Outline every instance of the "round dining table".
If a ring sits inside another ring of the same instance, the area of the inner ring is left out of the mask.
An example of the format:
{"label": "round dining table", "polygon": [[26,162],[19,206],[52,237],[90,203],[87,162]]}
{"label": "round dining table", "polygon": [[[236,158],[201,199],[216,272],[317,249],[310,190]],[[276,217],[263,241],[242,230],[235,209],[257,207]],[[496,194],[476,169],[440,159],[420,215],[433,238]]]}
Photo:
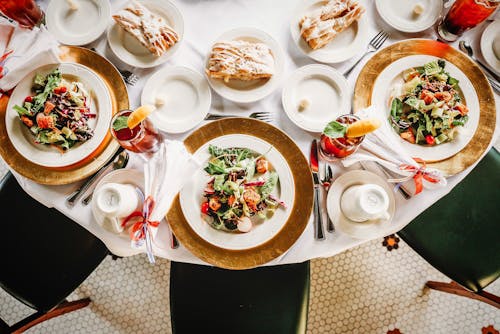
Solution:
{"label": "round dining table", "polygon": [[[311,141],[319,138],[319,134],[299,128],[285,113],[282,102],[282,91],[288,79],[297,68],[310,64],[321,64],[305,54],[294,41],[290,27],[290,21],[302,0],[238,0],[230,1],[172,0],[182,16],[184,24],[183,36],[178,49],[165,63],[149,68],[139,68],[126,64],[120,60],[109,46],[106,32],[93,42],[83,47],[93,48],[120,69],[132,71],[139,79],[133,84],[127,84],[130,109],[141,106],[141,95],[148,79],[158,71],[174,66],[184,66],[205,76],[206,58],[213,42],[220,36],[231,29],[246,27],[257,28],[266,32],[276,40],[283,52],[283,75],[271,93],[257,101],[248,103],[233,102],[223,97],[212,89],[209,113],[237,115],[245,118],[255,112],[269,112],[272,116],[271,124],[286,133],[297,145],[308,161]],[[114,254],[124,257],[145,253],[145,248],[132,248],[129,240],[102,228],[94,219],[90,205],[83,205],[80,200],[73,206],[68,206],[67,198],[84,180],[62,185],[43,185],[21,175],[11,166],[11,170],[25,191],[40,202],[61,212],[100,238]],[[375,238],[386,236],[374,234],[368,238],[356,239],[341,231],[325,232],[325,240],[314,239],[313,215],[300,236],[287,251],[262,265],[274,265],[303,262],[310,259],[333,256]],[[396,233],[434,203],[451,191],[477,164],[480,158],[466,169],[447,178],[446,186],[434,189],[426,189],[406,200],[398,191],[394,190],[395,210],[390,229],[385,230],[386,235]],[[378,12],[374,0],[361,1],[366,8],[365,46],[382,29],[390,35],[380,50],[400,41],[415,39],[437,40],[435,25],[420,32],[408,33],[398,31],[386,23]],[[154,255],[174,261],[210,265],[189,251],[181,242],[178,248],[172,248],[167,220],[161,222],[153,244]],[[459,38],[470,41],[479,59],[481,34],[491,22],[487,21],[466,32]],[[357,77],[364,66],[377,52],[373,52],[364,57],[347,77],[349,94],[355,99],[357,93],[355,89]],[[327,64],[342,74],[361,57],[363,52],[359,52],[342,61]],[[491,141],[484,144],[485,149],[481,157],[494,145],[498,137],[499,119],[498,114],[500,97],[494,93],[496,116],[495,132]],[[213,121],[203,120],[190,129],[182,133],[165,133],[166,139],[182,141],[200,126]],[[359,164],[346,168],[339,164],[332,164],[334,179],[349,170],[360,169]],[[143,160],[131,153],[128,168],[142,171]],[[113,0],[111,4],[111,12],[115,13],[126,4],[126,0]],[[39,3],[45,10],[49,1],[43,0]],[[458,50],[458,40],[448,44]],[[371,169],[375,173],[386,178],[379,169]]]}

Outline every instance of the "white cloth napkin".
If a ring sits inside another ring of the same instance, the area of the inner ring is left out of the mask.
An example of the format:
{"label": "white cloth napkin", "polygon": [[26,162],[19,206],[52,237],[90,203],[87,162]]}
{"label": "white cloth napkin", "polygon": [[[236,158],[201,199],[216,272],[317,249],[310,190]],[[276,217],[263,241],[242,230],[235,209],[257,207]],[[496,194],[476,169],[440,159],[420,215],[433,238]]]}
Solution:
{"label": "white cloth napkin", "polygon": [[[161,145],[160,149],[144,164],[144,184],[145,199],[152,198],[153,202],[152,210],[149,214],[148,222],[162,222],[172,203],[174,198],[185,183],[194,173],[200,165],[186,149],[183,143],[179,141],[169,140],[165,140]],[[138,240],[131,240],[131,245],[135,248],[144,246],[148,247],[146,238]],[[148,225],[151,233],[151,238],[155,239],[159,226]],[[154,263],[154,259],[153,254],[148,254],[150,261]]]}
{"label": "white cloth napkin", "polygon": [[[389,133],[391,129],[385,126],[381,126],[380,128],[365,136],[359,150],[355,153],[343,159],[342,163],[345,167],[349,167],[358,162],[363,161],[375,161],[394,172],[402,176],[401,178],[389,179],[388,182],[403,182],[415,177],[420,177],[424,188],[431,189],[446,186],[447,182],[443,173],[435,168],[425,168],[412,158],[399,142],[393,134]],[[371,106],[356,113],[361,119],[372,117],[379,118],[384,123],[386,116],[383,110]],[[431,182],[426,179],[429,178],[436,180],[436,182]],[[416,193],[420,192],[417,187]]]}
{"label": "white cloth napkin", "polygon": [[31,30],[13,26],[6,23],[0,23],[0,91],[7,91],[16,86],[23,77],[34,69],[47,64],[60,63],[57,53],[58,42],[48,31],[45,26],[35,27]]}

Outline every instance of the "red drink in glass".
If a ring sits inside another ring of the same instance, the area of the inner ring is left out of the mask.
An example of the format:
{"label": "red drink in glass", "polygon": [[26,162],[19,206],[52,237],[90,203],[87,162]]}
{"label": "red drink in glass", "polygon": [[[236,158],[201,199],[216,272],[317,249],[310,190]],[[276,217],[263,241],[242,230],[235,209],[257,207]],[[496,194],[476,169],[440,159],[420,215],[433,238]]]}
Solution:
{"label": "red drink in glass", "polygon": [[11,19],[15,21],[22,27],[30,29],[38,25],[43,22],[44,18],[44,13],[36,3],[34,0],[0,0],[0,11],[6,16]]}
{"label": "red drink in glass", "polygon": [[[360,137],[348,138],[346,136],[338,138],[332,138],[323,133],[321,136],[319,150],[321,155],[325,160],[330,161],[334,161],[346,157],[355,152],[363,140],[364,136]],[[351,124],[359,120],[359,117],[351,114],[348,114],[337,117],[336,121],[343,124]]]}
{"label": "red drink in glass", "polygon": [[117,122],[126,122],[127,117],[132,113],[132,110],[122,110],[113,116],[110,129],[112,135],[124,149],[137,153],[155,153],[160,147],[163,140],[163,136],[148,118],[145,119],[135,127],[131,129],[127,127],[122,127],[121,129],[115,130]]}
{"label": "red drink in glass", "polygon": [[482,22],[496,10],[500,3],[500,0],[456,0],[444,18],[438,26],[438,32],[441,38],[447,41],[454,41],[462,34]]}

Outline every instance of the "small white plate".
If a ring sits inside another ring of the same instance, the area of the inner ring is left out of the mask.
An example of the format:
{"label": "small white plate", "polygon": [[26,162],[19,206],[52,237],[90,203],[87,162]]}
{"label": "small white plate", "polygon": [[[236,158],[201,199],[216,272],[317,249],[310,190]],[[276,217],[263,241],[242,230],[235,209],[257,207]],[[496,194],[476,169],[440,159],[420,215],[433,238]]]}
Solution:
{"label": "small white plate", "polygon": [[[412,144],[401,138],[397,132],[393,129],[388,121],[382,122],[382,126],[386,127],[388,132],[392,133],[397,139],[408,153],[413,157],[418,157],[426,161],[440,161],[448,158],[456,154],[460,151],[467,145],[474,135],[479,123],[480,113],[479,101],[474,86],[467,76],[456,66],[448,61],[446,61],[445,69],[450,75],[459,81],[459,86],[462,92],[469,110],[469,119],[465,126],[459,128],[457,136],[451,141],[438,145],[428,146]],[[439,59],[438,57],[426,55],[414,55],[401,58],[387,66],[378,76],[374,85],[371,98],[372,105],[381,110],[386,110],[386,115],[388,118],[390,111],[390,103],[395,91],[399,90],[404,81],[403,79],[402,72],[409,68],[421,66],[431,61]]]}
{"label": "small white plate", "polygon": [[[327,212],[334,225],[338,230],[343,232],[356,239],[371,239],[385,236],[389,234],[394,228],[391,223],[395,212],[395,200],[392,188],[388,184],[383,178],[371,172],[363,170],[353,170],[345,173],[338,177],[331,186],[328,192],[327,199]],[[371,220],[362,223],[352,221],[343,215],[340,205],[340,200],[344,191],[351,186],[362,184],[376,184],[384,188],[388,195],[390,201],[388,210],[390,218],[386,220],[383,219]]]}
{"label": "small white plate", "polygon": [[[239,134],[234,134],[218,137],[204,144],[194,154],[195,159],[202,162],[202,166],[184,186],[180,192],[180,204],[185,217],[191,227],[201,238],[218,247],[226,249],[237,250],[250,249],[271,240],[285,225],[290,215],[294,203],[295,193],[293,176],[286,160],[280,152],[270,143],[254,136]],[[210,144],[225,148],[232,147],[244,147],[263,154],[274,168],[279,177],[279,181],[274,194],[287,204],[287,208],[279,208],[270,219],[254,226],[252,230],[247,233],[233,233],[217,230],[204,221],[201,215],[200,207],[204,198],[203,191],[211,177],[203,169],[210,158],[207,148]]]}
{"label": "small white plate", "polygon": [[109,0],[72,0],[78,8],[72,11],[67,0],[51,0],[46,11],[46,22],[47,28],[55,37],[59,42],[69,45],[84,45],[92,42],[98,38],[105,31],[111,17],[111,8]]}
{"label": "small white plate", "polygon": [[[434,25],[437,20],[440,16],[443,8],[443,0],[399,0],[395,1],[381,0],[375,0],[376,7],[379,14],[386,23],[399,31],[411,33],[419,32],[427,29]],[[420,4],[423,8],[423,12],[419,15],[414,14],[414,9],[417,4]]]}
{"label": "small white plate", "polygon": [[[141,104],[155,105],[157,108],[149,117],[159,129],[168,133],[182,133],[191,129],[203,120],[209,109],[211,104],[211,93],[209,85],[204,76],[197,72],[186,67],[175,66],[177,67],[166,67],[154,73],[147,81],[142,92],[141,100]],[[164,104],[157,104],[157,99],[163,100]]]}
{"label": "small white plate", "polygon": [[[119,169],[110,172],[101,178],[96,185],[94,189],[94,194],[99,189],[105,184],[110,183],[130,184],[140,189],[144,194],[144,176],[143,172],[133,169]],[[91,209],[96,223],[104,229],[114,234],[117,234],[111,225],[111,223],[97,208],[96,201],[92,200],[91,203]],[[118,234],[125,239],[130,240],[128,233],[125,229],[124,231]],[[141,207],[142,203],[137,207],[138,211]]]}
{"label": "small white plate", "polygon": [[[62,63],[45,65],[32,71],[21,80],[14,90],[9,100],[5,116],[7,133],[15,149],[26,159],[36,164],[46,167],[62,167],[74,164],[84,159],[97,149],[104,139],[108,131],[112,115],[111,97],[106,85],[98,75],[85,66],[75,63]],[[22,122],[14,109],[14,105],[22,105],[25,97],[32,94],[33,79],[37,73],[44,75],[59,67],[63,77],[69,76],[71,81],[76,77],[86,88],[90,96],[90,110],[98,116],[88,121],[89,127],[95,130],[92,138],[85,142],[77,144],[62,154],[58,149],[47,145],[34,143],[34,136]]]}
{"label": "small white plate", "polygon": [[[323,0],[307,0],[299,2],[301,3],[295,10],[290,22],[290,29],[293,41],[302,52],[309,57],[319,62],[328,63],[337,63],[347,60],[364,51],[368,43],[368,21],[366,12],[362,14],[361,18],[339,34],[329,43],[320,49],[315,50],[311,49],[301,36],[299,24],[301,18],[310,13],[316,10],[328,2]],[[362,0],[358,2],[366,8],[365,2]]]}
{"label": "small white plate", "polygon": [[[285,111],[290,119],[298,126],[307,131],[316,132],[322,132],[327,123],[335,119],[340,115],[349,113],[351,103],[349,86],[347,81],[343,75],[335,69],[330,66],[319,64],[312,64],[301,67],[294,71],[287,81],[282,92],[282,103]],[[308,105],[304,110],[300,111],[299,105],[303,100],[307,101]]]}
{"label": "small white plate", "polygon": [[164,63],[175,54],[183,40],[184,26],[183,18],[180,12],[174,4],[167,0],[142,0],[139,2],[152,12],[162,17],[179,36],[179,41],[165,52],[162,56],[158,57],[153,54],[131,35],[119,26],[113,19],[108,28],[107,35],[108,44],[116,56],[122,61],[131,66],[141,68],[149,68],[157,66]]}
{"label": "small white plate", "polygon": [[[273,92],[282,79],[284,71],[284,54],[281,47],[276,40],[264,31],[254,28],[246,28],[244,27],[231,30],[224,33],[215,40],[211,45],[214,45],[216,42],[226,40],[243,40],[249,42],[260,42],[265,44],[270,48],[275,61],[275,72],[270,79],[262,79],[249,81],[235,80],[231,80],[227,83],[220,79],[215,79],[206,74],[208,80],[211,87],[221,96],[229,100],[240,103],[248,103],[257,101],[267,96]],[[207,54],[206,59],[205,66],[207,66],[211,52],[211,47]]]}
{"label": "small white plate", "polygon": [[496,47],[500,49],[500,20],[496,20],[491,23],[488,26],[483,32],[481,37],[480,44],[482,54],[485,60],[490,67],[495,72],[500,76],[500,50],[498,55],[495,54],[494,49],[494,43],[499,46]]}

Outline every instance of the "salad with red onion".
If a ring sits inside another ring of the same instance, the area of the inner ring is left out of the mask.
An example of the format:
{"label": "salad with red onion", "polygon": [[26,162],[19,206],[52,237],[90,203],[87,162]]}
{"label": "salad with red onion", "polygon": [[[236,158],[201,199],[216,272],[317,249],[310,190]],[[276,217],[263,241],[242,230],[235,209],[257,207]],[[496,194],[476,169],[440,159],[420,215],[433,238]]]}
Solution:
{"label": "salad with red onion", "polygon": [[85,142],[92,138],[94,132],[88,123],[89,119],[95,118],[96,114],[91,112],[89,94],[82,83],[76,80],[70,80],[62,77],[61,72],[57,68],[46,75],[37,74],[33,80],[32,91],[25,99],[21,106],[17,105],[13,107],[20,119],[35,137],[34,142],[38,144],[50,145],[55,147],[62,152],[65,152],[76,144]]}
{"label": "salad with red onion", "polygon": [[204,219],[215,229],[230,232],[238,232],[245,233],[250,231],[255,223],[269,219],[279,207],[286,208],[286,204],[277,197],[276,191],[279,180],[278,176],[265,156],[246,148],[221,148],[210,144],[208,149],[211,156],[204,170],[211,176],[204,190],[204,199],[201,205],[201,210]]}

